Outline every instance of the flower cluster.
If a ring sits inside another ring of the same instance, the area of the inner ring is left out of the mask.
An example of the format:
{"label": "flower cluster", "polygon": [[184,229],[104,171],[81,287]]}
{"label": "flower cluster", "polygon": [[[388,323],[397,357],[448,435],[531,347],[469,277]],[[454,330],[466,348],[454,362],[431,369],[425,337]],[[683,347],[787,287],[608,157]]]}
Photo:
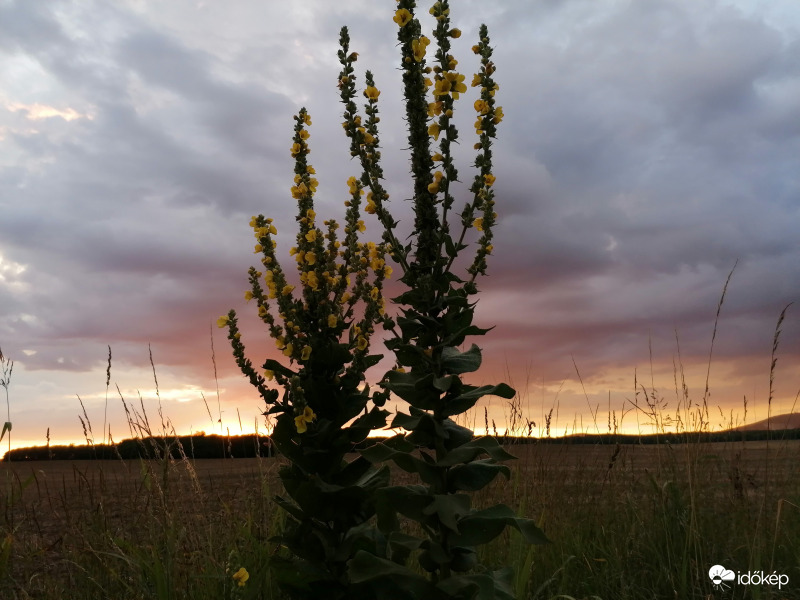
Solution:
{"label": "flower cluster", "polygon": [[[295,118],[294,135],[290,152],[295,159],[294,180],[289,192],[298,205],[296,242],[289,252],[296,264],[300,289],[290,282],[276,255],[278,229],[273,220],[262,215],[253,216],[250,222],[256,241],[255,252],[262,255],[263,272],[251,267],[249,274],[250,288],[244,293],[245,301],[255,300],[259,317],[267,326],[278,351],[305,370],[313,370],[316,350],[343,341],[352,351],[352,360],[343,371],[330,373],[331,378],[346,374],[363,379],[364,361],[376,324],[385,319],[385,302],[382,292],[384,282],[393,270],[385,263],[386,247],[382,244],[360,242],[358,237],[366,228],[360,217],[360,205],[364,191],[361,183],[352,177],[348,181],[349,194],[343,240],[338,239],[339,224],[334,220],[324,221],[319,228],[314,207],[314,194],[318,185],[313,166],[307,161],[310,117],[303,108]],[[274,380],[287,391],[284,409],[292,411],[297,432],[305,434],[320,408],[308,404],[309,400],[290,369],[275,369],[269,360],[262,374],[258,374],[245,356],[235,312],[231,312],[217,320],[220,327],[227,327],[237,364],[270,404],[276,397],[274,391],[267,388],[266,382]],[[370,142],[369,131],[360,132],[365,146]]]}

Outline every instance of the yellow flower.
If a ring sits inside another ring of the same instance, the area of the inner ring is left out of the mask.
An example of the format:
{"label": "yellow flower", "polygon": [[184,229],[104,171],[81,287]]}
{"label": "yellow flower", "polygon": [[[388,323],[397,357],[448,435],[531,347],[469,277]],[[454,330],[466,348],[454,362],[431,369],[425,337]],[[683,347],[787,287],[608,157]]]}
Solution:
{"label": "yellow flower", "polygon": [[246,301],[250,301],[253,297],[253,293],[250,291],[246,291],[244,295],[244,297]]}
{"label": "yellow flower", "polygon": [[428,134],[434,138],[434,140],[438,140],[438,137],[440,133],[440,127],[438,123],[431,123],[428,128]]}
{"label": "yellow flower", "polygon": [[308,138],[310,135],[308,131],[303,129],[304,130],[300,130],[299,135],[300,138],[304,140],[308,139]]}
{"label": "yellow flower", "polygon": [[397,23],[400,27],[404,27],[412,18],[411,13],[406,9],[398,9],[392,20]]}
{"label": "yellow flower", "polygon": [[305,235],[305,239],[309,242],[314,242],[316,239],[316,230],[312,229]]}
{"label": "yellow flower", "polygon": [[307,424],[312,422],[316,417],[315,413],[313,411],[310,407],[306,406],[302,414],[295,417],[295,425],[298,433],[305,433],[307,430]]}
{"label": "yellow flower", "polygon": [[463,93],[467,91],[467,86],[464,82],[465,76],[454,72],[449,72],[445,74],[446,78],[450,81],[452,90],[451,89],[451,94],[454,99],[458,99],[460,93]]}
{"label": "yellow flower", "polygon": [[474,109],[482,115],[488,113],[489,109],[489,105],[486,101],[482,99],[477,99],[474,104]]}
{"label": "yellow flower", "polygon": [[437,194],[439,190],[439,183],[437,182],[431,182],[427,187],[428,191],[432,194]]}
{"label": "yellow flower", "polygon": [[472,49],[473,53],[478,54],[480,53],[480,46],[478,45],[473,45],[471,49]]}
{"label": "yellow flower", "polygon": [[497,107],[495,111],[495,115],[493,121],[495,124],[499,124],[502,120],[504,116],[502,107]]}
{"label": "yellow flower", "polygon": [[307,126],[311,126],[312,124],[312,122],[309,114],[307,112],[304,116],[304,122]]}
{"label": "yellow flower", "polygon": [[217,324],[219,328],[223,328],[228,325],[229,319],[228,315],[224,315],[220,317],[219,317],[217,321]]}
{"label": "yellow flower", "polygon": [[293,290],[295,286],[287,284],[282,290],[282,295],[286,296],[290,295]]}
{"label": "yellow flower", "polygon": [[318,291],[319,282],[316,272],[311,271],[307,273],[307,285],[314,291]]}
{"label": "yellow flower", "polygon": [[312,347],[310,346],[305,346],[302,351],[301,354],[301,360],[305,361],[308,360],[312,351]]}
{"label": "yellow flower", "polygon": [[412,49],[414,56],[415,62],[421,62],[425,56],[427,46],[430,44],[430,40],[425,36],[421,36],[420,38],[412,41]]}
{"label": "yellow flower", "polygon": [[380,291],[377,287],[373,287],[370,292],[370,298],[373,300],[377,300],[379,296],[380,292]]}
{"label": "yellow flower", "polygon": [[308,265],[314,265],[316,262],[316,254],[310,251],[305,253],[305,260]]}
{"label": "yellow flower", "polygon": [[332,314],[330,315],[329,315],[327,320],[328,324],[328,327],[332,328],[336,327],[338,323],[338,319],[336,315]]}
{"label": "yellow flower", "polygon": [[368,342],[366,338],[360,335],[357,339],[357,348],[361,351],[365,351],[368,346]]}
{"label": "yellow flower", "polygon": [[491,254],[493,250],[493,245],[487,245],[485,249],[487,254]]}
{"label": "yellow flower", "polygon": [[367,86],[363,94],[370,100],[377,100],[378,96],[380,95],[380,91],[376,87],[372,86]]}
{"label": "yellow flower", "polygon": [[450,36],[454,38],[460,38],[462,32],[458,29],[454,27],[449,33]]}
{"label": "yellow flower", "polygon": [[273,380],[275,375],[273,371],[268,369],[264,371],[264,377],[268,380]]}
{"label": "yellow flower", "polygon": [[289,343],[283,351],[283,354],[288,357],[291,357],[293,353],[294,348],[292,343]]}
{"label": "yellow flower", "polygon": [[365,211],[370,214],[375,214],[377,207],[373,200],[369,199],[365,208]]}
{"label": "yellow flower", "polygon": [[485,184],[487,187],[491,187],[494,183],[496,179],[494,175],[490,173],[484,175],[484,180]]}
{"label": "yellow flower", "polygon": [[451,90],[451,84],[450,80],[446,78],[441,79],[437,80],[433,94],[435,96],[448,95]]}
{"label": "yellow flower", "polygon": [[359,220],[357,223],[357,228],[359,232],[364,232],[366,228],[363,220]]}
{"label": "yellow flower", "polygon": [[483,231],[483,218],[478,218],[474,220],[473,224],[475,228],[479,231]]}
{"label": "yellow flower", "polygon": [[313,166],[307,164],[306,171],[309,174],[315,174],[316,172]]}
{"label": "yellow flower", "polygon": [[249,580],[249,574],[245,568],[241,567],[237,572],[232,575],[233,579],[239,587],[244,587],[245,583]]}
{"label": "yellow flower", "polygon": [[302,145],[298,143],[294,143],[291,148],[290,152],[292,157],[296,157],[297,155],[301,154],[303,150],[303,146]]}
{"label": "yellow flower", "polygon": [[473,79],[471,83],[471,87],[476,87],[480,85],[481,85],[482,81],[481,75],[477,73],[473,75]]}

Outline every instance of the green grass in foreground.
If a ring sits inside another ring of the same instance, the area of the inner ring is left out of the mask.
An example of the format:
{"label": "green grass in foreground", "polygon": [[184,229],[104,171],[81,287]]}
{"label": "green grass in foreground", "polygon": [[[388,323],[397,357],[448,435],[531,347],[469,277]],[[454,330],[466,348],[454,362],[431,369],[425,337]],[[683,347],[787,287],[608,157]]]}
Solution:
{"label": "green grass in foreground", "polygon": [[[515,566],[517,598],[800,598],[800,480],[796,458],[800,441],[630,446],[533,444],[512,449],[518,456],[510,483],[499,482],[482,492],[476,502],[484,506],[504,501],[540,523],[553,543],[545,546],[524,545],[515,533],[507,532],[487,548],[482,560],[493,567]],[[267,541],[280,529],[282,515],[270,500],[277,491],[277,459],[253,459],[194,461],[105,461],[73,463],[60,461],[2,465],[11,480],[11,495],[2,499],[3,515],[0,598],[72,599],[139,598],[281,598],[269,579],[268,562],[277,549]],[[788,575],[791,583],[779,593],[768,586],[735,586],[725,593],[713,591],[707,570],[716,563],[737,571],[774,571]],[[243,566],[251,576],[241,587],[232,576]]]}

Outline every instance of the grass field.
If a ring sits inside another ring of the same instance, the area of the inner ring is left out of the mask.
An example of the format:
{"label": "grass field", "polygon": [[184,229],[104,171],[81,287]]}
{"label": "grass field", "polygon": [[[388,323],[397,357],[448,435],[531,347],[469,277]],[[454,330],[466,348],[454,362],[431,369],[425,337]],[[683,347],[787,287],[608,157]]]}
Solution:
{"label": "grass field", "polygon": [[[637,445],[529,444],[509,448],[517,456],[510,481],[500,480],[477,496],[476,503],[505,502],[539,522],[553,543],[534,547],[524,546],[516,534],[505,534],[486,549],[486,564],[515,566],[518,598],[800,598],[800,441],[778,442],[700,443],[684,445]],[[268,562],[274,547],[267,541],[281,527],[281,515],[270,500],[279,490],[276,459],[239,459],[184,461],[61,461],[2,464],[2,474],[14,493],[1,499],[4,519],[1,598],[83,599],[104,598],[281,598],[269,581]],[[787,575],[790,582],[784,586],[732,584],[729,590],[714,590],[707,570],[716,563],[738,572],[757,571]],[[251,577],[244,586],[237,586],[231,575],[244,566]]]}

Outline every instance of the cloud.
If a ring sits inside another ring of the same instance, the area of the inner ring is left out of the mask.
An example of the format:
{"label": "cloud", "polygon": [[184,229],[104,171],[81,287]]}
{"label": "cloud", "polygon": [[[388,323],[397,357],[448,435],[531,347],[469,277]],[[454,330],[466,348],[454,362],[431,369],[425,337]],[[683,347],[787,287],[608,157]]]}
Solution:
{"label": "cloud", "polygon": [[[384,169],[401,239],[410,232],[412,219],[400,74],[390,10],[371,2],[336,3],[309,1],[288,4],[171,2],[83,3],[6,1],[0,8],[0,77],[7,83],[0,97],[0,343],[25,365],[25,372],[75,385],[66,375],[103,371],[106,344],[112,344],[121,376],[148,368],[147,342],[175,384],[210,385],[208,325],[232,306],[243,311],[247,267],[257,262],[247,221],[258,212],[276,219],[280,252],[287,256],[295,226],[289,151],[293,113],[305,105],[313,117],[310,158],[321,180],[317,204],[321,218],[341,217],[347,177],[359,174],[340,127],[336,53],[341,25],[349,25],[361,83],[366,69],[373,69],[380,88]],[[800,39],[785,14],[796,15],[792,2],[756,9],[734,2],[516,2],[492,4],[470,1],[453,5],[453,16],[465,35],[453,45],[465,74],[477,66],[469,49],[481,21],[488,23],[505,115],[494,150],[499,219],[494,254],[478,311],[481,326],[498,325],[484,340],[488,371],[501,373],[505,355],[514,370],[534,364],[545,385],[556,384],[578,364],[585,381],[611,385],[623,368],[644,362],[653,339],[658,370],[669,377],[678,329],[682,355],[695,366],[706,359],[717,305],[727,274],[739,260],[721,312],[715,357],[752,388],[758,357],[769,355],[777,314],[800,295],[797,245],[800,136]],[[462,136],[456,152],[462,182],[471,180],[473,96],[465,95],[455,117]],[[781,336],[782,367],[800,356],[799,321],[790,308]],[[246,393],[224,348],[217,347],[219,370],[232,396]],[[251,319],[254,356],[272,350]],[[467,196],[466,183],[457,189],[459,201]]]}

